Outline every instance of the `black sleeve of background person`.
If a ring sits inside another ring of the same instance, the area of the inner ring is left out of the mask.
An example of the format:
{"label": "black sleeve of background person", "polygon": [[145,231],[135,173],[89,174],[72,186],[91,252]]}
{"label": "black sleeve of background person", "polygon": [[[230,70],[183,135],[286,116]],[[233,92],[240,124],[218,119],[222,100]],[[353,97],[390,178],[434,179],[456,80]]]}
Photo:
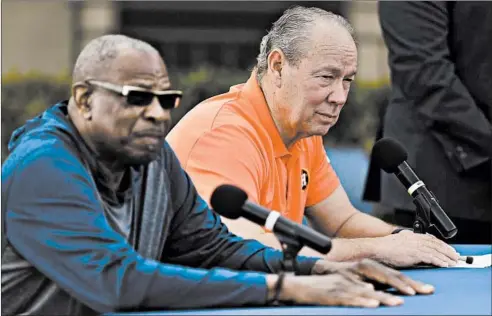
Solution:
{"label": "black sleeve of background person", "polygon": [[[362,197],[364,201],[377,202],[381,201],[381,170],[374,160],[371,153],[366,180]],[[382,95],[378,100],[377,104],[379,108],[378,115],[378,127],[376,132],[375,141],[376,142],[382,138],[384,134],[384,119],[386,111],[388,104],[389,91],[385,90]]]}
{"label": "black sleeve of background person", "polygon": [[[485,115],[477,106],[474,100],[460,78],[456,75],[454,63],[450,59],[450,53],[448,45],[449,6],[448,2],[422,2],[384,1],[379,3],[379,15],[384,39],[389,50],[389,61],[392,77],[393,89],[399,89],[403,95],[415,108],[420,117],[430,129],[444,148],[458,163],[453,164],[458,170],[471,168],[484,162],[492,155],[492,127]],[[463,148],[470,154],[462,156],[457,148]]]}

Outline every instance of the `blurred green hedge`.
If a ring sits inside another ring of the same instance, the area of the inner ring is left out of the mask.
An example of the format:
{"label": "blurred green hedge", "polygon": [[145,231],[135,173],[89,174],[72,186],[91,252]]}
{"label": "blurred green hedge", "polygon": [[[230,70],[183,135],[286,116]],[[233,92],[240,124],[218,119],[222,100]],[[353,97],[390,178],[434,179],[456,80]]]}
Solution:
{"label": "blurred green hedge", "polygon": [[7,148],[8,142],[13,131],[27,120],[41,112],[51,104],[56,103],[56,100],[62,100],[67,98],[70,93],[70,79],[67,77],[51,77],[35,73],[21,74],[15,72],[15,71],[2,76],[1,98],[2,112],[1,118],[2,138],[1,157],[2,155],[2,163],[8,154]]}
{"label": "blurred green hedge", "polygon": [[[26,121],[44,110],[51,105],[70,97],[70,80],[68,76],[51,77],[32,73],[23,75],[13,72],[2,76],[2,162],[7,155],[7,146],[11,133]],[[361,88],[355,84],[352,90],[347,103],[336,126],[332,129],[326,139],[328,143],[335,145],[348,145],[369,147],[374,137],[379,119],[378,114],[381,107],[385,105],[388,88]],[[247,81],[250,72],[224,68],[216,68],[204,66],[194,70],[183,72],[170,70],[171,74],[171,80],[176,88],[183,90],[184,94],[181,106],[172,113],[173,123],[175,123],[197,104],[208,97],[228,91],[230,86]]]}

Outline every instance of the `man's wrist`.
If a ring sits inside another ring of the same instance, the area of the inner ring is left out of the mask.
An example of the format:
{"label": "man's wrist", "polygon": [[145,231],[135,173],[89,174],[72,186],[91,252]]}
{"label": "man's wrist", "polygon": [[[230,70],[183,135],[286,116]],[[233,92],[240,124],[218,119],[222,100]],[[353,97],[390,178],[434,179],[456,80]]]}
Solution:
{"label": "man's wrist", "polygon": [[297,269],[296,274],[299,275],[311,275],[315,266],[318,261],[322,260],[322,258],[318,257],[297,256]]}
{"label": "man's wrist", "polygon": [[319,271],[320,264],[322,263],[323,259],[320,259],[316,261],[313,266],[311,270],[311,275],[315,275],[320,274]]}
{"label": "man's wrist", "polygon": [[280,302],[290,301],[292,298],[289,293],[288,289],[292,280],[293,276],[288,274],[283,274],[282,276],[283,280],[280,280],[280,275],[272,274],[266,275],[267,293],[267,302],[270,303],[274,301],[274,300]]}
{"label": "man's wrist", "polygon": [[267,302],[269,302],[274,299],[275,293],[275,286],[278,280],[278,275],[270,274],[266,276],[267,294]]}
{"label": "man's wrist", "polygon": [[332,240],[332,250],[325,256],[325,260],[339,262],[344,261],[348,261],[359,260],[365,258],[372,258],[374,254],[378,252],[377,245],[379,238],[362,238],[350,239],[336,238]]}

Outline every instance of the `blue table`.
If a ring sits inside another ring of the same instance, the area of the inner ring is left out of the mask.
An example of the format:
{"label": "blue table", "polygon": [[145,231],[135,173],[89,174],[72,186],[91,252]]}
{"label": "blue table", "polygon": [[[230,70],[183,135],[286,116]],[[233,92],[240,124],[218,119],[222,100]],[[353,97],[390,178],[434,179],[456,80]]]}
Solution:
{"label": "blue table", "polygon": [[[437,289],[433,295],[404,297],[406,303],[397,307],[381,307],[373,309],[334,307],[305,307],[301,306],[289,307],[271,307],[197,310],[148,312],[136,313],[106,314],[113,316],[143,315],[147,316],[180,315],[362,315],[486,315],[492,315],[492,268],[476,269],[447,268],[405,270],[404,273],[415,279],[434,285]],[[463,255],[481,255],[491,253],[492,245],[454,245],[458,252]]]}

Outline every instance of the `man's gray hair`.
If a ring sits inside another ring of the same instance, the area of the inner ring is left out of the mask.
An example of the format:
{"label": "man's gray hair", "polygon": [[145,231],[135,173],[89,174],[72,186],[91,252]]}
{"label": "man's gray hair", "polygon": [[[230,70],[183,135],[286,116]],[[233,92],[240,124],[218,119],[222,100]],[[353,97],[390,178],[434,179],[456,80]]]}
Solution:
{"label": "man's gray hair", "polygon": [[259,82],[268,68],[268,56],[273,49],[280,49],[284,54],[289,63],[296,66],[305,55],[309,48],[311,29],[318,21],[323,20],[331,22],[344,28],[352,37],[355,42],[355,36],[353,28],[347,20],[341,16],[315,7],[309,7],[295,6],[286,10],[280,18],[274,22],[272,27],[268,33],[263,38],[260,45],[260,51],[257,57],[257,63],[256,67],[258,80]]}
{"label": "man's gray hair", "polygon": [[113,60],[124,50],[133,49],[150,52],[154,52],[159,54],[157,50],[149,44],[143,41],[123,35],[115,34],[110,34],[101,36],[90,41],[83,49],[79,55],[74,66],[72,77],[73,82],[82,81],[97,75],[107,73]]}

